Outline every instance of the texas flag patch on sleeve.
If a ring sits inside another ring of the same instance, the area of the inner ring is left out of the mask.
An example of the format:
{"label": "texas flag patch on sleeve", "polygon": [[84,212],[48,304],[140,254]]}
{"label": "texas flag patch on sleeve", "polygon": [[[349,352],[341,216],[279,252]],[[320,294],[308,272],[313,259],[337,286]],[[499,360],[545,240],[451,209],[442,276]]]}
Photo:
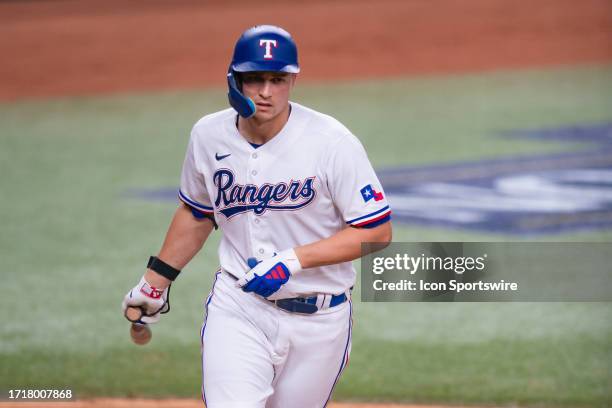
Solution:
{"label": "texas flag patch on sleeve", "polygon": [[361,195],[365,203],[373,199],[376,201],[381,201],[384,197],[382,192],[378,192],[373,188],[371,184],[368,184],[360,190]]}

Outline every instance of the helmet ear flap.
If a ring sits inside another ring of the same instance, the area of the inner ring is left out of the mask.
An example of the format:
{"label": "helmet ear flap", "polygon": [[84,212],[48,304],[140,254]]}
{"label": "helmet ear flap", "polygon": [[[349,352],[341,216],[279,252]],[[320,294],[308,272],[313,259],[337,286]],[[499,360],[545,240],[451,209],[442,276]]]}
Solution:
{"label": "helmet ear flap", "polygon": [[231,106],[237,111],[239,115],[245,118],[250,118],[256,113],[256,107],[253,101],[242,94],[241,89],[242,88],[240,78],[235,77],[237,73],[230,68],[228,70],[227,78],[229,91],[228,94],[228,99]]}
{"label": "helmet ear flap", "polygon": [[238,89],[242,94],[243,90],[242,88],[243,82],[242,73],[234,71],[232,74],[236,85],[236,89]]}

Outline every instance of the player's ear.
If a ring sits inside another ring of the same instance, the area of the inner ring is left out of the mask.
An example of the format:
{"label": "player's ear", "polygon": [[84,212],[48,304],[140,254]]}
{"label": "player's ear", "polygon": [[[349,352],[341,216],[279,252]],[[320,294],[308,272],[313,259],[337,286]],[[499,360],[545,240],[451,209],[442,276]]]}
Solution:
{"label": "player's ear", "polygon": [[291,73],[290,76],[290,84],[292,89],[297,80],[297,74],[293,73]]}

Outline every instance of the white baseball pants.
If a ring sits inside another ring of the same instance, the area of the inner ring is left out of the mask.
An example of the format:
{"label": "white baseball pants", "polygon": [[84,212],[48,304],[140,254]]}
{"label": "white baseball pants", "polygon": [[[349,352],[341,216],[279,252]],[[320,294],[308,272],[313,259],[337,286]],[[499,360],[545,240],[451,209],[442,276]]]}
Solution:
{"label": "white baseball pants", "polygon": [[213,288],[206,302],[206,315],[201,333],[202,345],[202,396],[207,408],[320,408],[326,406],[336,383],[348,362],[351,346],[352,305],[349,300],[340,305],[319,311],[311,315],[294,314],[277,308],[274,304],[251,293],[246,293],[235,286],[235,279],[220,271],[216,275]]}

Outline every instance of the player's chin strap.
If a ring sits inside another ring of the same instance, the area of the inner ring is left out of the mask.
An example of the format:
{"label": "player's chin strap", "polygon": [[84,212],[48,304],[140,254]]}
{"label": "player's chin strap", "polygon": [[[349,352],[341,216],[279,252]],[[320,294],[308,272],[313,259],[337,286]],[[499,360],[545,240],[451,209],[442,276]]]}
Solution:
{"label": "player's chin strap", "polygon": [[254,103],[251,99],[244,96],[240,91],[236,79],[234,71],[230,67],[228,71],[227,78],[229,90],[228,95],[228,99],[230,104],[238,113],[238,114],[244,118],[249,118],[253,116],[256,111],[256,107]]}

